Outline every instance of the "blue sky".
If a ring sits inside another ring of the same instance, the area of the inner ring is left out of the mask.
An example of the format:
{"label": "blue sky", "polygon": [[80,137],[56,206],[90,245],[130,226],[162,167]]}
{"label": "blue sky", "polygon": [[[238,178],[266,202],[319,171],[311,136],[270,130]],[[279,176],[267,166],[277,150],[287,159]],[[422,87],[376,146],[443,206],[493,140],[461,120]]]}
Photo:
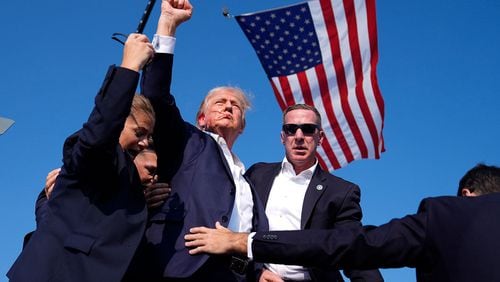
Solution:
{"label": "blue sky", "polygon": [[[377,2],[379,53],[378,77],[386,108],[384,135],[387,149],[380,160],[365,160],[357,161],[333,173],[361,185],[364,224],[381,224],[392,218],[415,212],[421,199],[430,196],[454,194],[461,176],[479,161],[500,166],[499,126],[500,60],[500,2],[492,0],[390,1]],[[50,170],[61,165],[62,147],[65,138],[80,127],[90,112],[94,98],[109,64],[120,64],[122,47],[109,37],[114,32],[129,32],[134,31],[147,1],[70,1],[54,0],[50,1],[3,1],[0,10],[0,26],[4,27],[0,49],[2,67],[0,71],[0,115],[17,121],[0,139],[0,214],[3,233],[0,245],[0,282],[20,251],[24,234],[34,229],[34,202]],[[235,21],[221,16],[221,8],[226,5],[234,15],[298,3],[289,0],[245,1],[193,0],[195,11],[193,19],[178,29],[172,89],[186,120],[192,121],[202,96],[212,87],[227,84],[239,86],[252,94],[253,110],[247,115],[247,129],[233,148],[247,166],[259,161],[280,161],[284,154],[279,138],[281,114],[267,79],[254,52]],[[414,269],[382,270],[386,281],[415,281]],[[159,8],[158,2],[145,32],[152,37]]]}

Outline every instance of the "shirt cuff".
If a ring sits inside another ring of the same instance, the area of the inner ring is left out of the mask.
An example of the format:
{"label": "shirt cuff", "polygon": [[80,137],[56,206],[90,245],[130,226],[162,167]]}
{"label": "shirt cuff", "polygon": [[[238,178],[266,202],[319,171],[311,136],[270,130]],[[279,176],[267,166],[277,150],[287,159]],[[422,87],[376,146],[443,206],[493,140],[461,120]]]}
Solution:
{"label": "shirt cuff", "polygon": [[257,232],[250,232],[247,238],[247,257],[251,260],[253,260],[253,256],[252,247],[253,239],[256,233]]}
{"label": "shirt cuff", "polygon": [[155,34],[153,38],[153,39],[152,43],[156,53],[166,53],[173,54],[174,52],[176,39],[175,37],[159,35]]}

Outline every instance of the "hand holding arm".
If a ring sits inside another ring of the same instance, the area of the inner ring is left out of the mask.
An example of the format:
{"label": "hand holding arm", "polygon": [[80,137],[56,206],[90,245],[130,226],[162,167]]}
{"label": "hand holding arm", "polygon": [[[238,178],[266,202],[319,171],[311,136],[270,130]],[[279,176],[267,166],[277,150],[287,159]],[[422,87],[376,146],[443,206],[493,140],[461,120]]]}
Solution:
{"label": "hand holding arm", "polygon": [[144,192],[147,205],[149,209],[152,209],[157,207],[163,204],[168,197],[169,197],[171,192],[171,188],[169,184],[167,183],[156,183],[145,186]]}
{"label": "hand holding arm", "polygon": [[49,172],[46,178],[46,180],[44,188],[45,194],[47,199],[49,199],[54,187],[56,179],[60,172],[61,168],[57,168]]}
{"label": "hand holding arm", "polygon": [[186,240],[185,246],[190,248],[189,254],[193,255],[202,253],[215,254],[224,254],[237,253],[246,255],[247,251],[247,243],[248,233],[235,233],[224,227],[218,222],[216,222],[215,229],[204,227],[195,227],[190,229],[190,234],[185,235],[184,239]]}

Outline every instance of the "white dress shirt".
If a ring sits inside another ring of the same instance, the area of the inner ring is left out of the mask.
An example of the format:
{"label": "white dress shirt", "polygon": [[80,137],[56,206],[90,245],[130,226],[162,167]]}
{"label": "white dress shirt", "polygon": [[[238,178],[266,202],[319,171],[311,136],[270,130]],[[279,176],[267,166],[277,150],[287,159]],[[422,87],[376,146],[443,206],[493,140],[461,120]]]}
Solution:
{"label": "white dress shirt", "polygon": [[174,52],[175,47],[176,39],[175,37],[168,36],[164,36],[155,34],[152,41],[152,44],[156,53],[166,53],[173,54]]}
{"label": "white dress shirt", "polygon": [[224,138],[214,133],[205,132],[214,138],[222,150],[229,166],[236,186],[235,199],[232,212],[229,221],[228,228],[235,232],[250,232],[252,228],[253,208],[253,199],[250,187],[243,175],[245,172],[245,167],[238,157],[230,151]]}
{"label": "white dress shirt", "polygon": [[[266,212],[269,222],[269,228],[271,231],[278,230],[301,230],[301,217],[303,204],[306,191],[311,180],[315,169],[317,165],[317,161],[313,166],[296,175],[292,165],[285,157],[283,161],[280,172],[276,177],[273,183],[268,199],[266,207]],[[305,267],[294,265],[270,264],[266,264],[267,268],[281,277],[286,279],[295,280],[311,280],[310,275]]]}

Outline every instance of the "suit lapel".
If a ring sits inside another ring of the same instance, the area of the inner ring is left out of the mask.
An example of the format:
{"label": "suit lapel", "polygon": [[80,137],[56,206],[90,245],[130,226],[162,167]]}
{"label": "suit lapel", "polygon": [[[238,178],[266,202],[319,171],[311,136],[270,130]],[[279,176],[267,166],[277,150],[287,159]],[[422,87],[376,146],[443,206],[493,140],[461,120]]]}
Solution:
{"label": "suit lapel", "polygon": [[[211,140],[213,141],[218,151],[219,155],[220,159],[221,158],[227,173],[229,177],[232,181],[233,185],[234,188],[235,184],[235,181],[233,177],[231,169],[229,165],[222,149],[219,145],[218,143],[210,134],[206,133],[210,139]],[[208,181],[210,181],[209,179]]]}
{"label": "suit lapel", "polygon": [[256,188],[258,191],[265,208],[267,204],[269,196],[275,177],[279,174],[281,167],[281,163],[277,163],[272,166],[271,170],[270,170],[262,175],[262,179],[261,186]]}
{"label": "suit lapel", "polygon": [[322,169],[321,169],[319,165],[316,168],[306,192],[303,203],[302,211],[301,216],[301,229],[305,229],[305,226],[309,219],[316,204],[318,200],[327,188],[328,188],[326,182],[326,178]]}

